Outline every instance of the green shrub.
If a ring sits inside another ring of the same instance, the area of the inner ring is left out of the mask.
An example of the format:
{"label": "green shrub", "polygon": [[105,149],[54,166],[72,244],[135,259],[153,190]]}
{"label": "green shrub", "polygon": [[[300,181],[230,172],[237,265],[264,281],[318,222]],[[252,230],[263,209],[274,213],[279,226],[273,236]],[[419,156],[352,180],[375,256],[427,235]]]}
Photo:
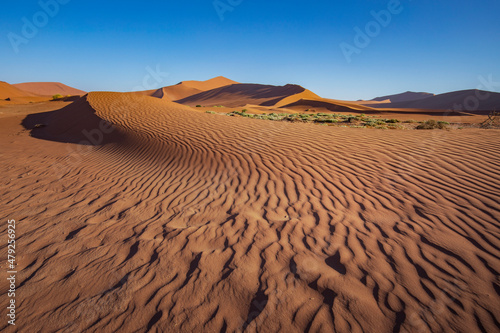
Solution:
{"label": "green shrub", "polygon": [[203,107],[200,105],[196,105],[197,108]]}
{"label": "green shrub", "polygon": [[59,94],[55,94],[57,95],[53,95],[52,100],[58,100],[62,98],[63,98],[63,96]]}
{"label": "green shrub", "polygon": [[425,122],[424,123],[417,126],[416,129],[446,129],[449,124],[448,122],[432,120],[429,120]]}
{"label": "green shrub", "polygon": [[211,111],[206,111],[206,113],[210,114],[214,114],[217,112]]}
{"label": "green shrub", "polygon": [[389,119],[385,122],[390,123],[399,123],[400,121],[396,119]]}

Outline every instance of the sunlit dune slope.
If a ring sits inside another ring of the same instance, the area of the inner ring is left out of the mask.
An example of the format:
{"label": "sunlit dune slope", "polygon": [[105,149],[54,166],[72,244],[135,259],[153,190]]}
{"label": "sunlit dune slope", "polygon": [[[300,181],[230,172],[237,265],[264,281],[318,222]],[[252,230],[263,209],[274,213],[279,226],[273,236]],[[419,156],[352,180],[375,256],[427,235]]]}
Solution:
{"label": "sunlit dune slope", "polygon": [[14,86],[2,81],[0,81],[0,99],[4,99],[18,97],[33,97],[38,96],[38,95],[24,91]]}

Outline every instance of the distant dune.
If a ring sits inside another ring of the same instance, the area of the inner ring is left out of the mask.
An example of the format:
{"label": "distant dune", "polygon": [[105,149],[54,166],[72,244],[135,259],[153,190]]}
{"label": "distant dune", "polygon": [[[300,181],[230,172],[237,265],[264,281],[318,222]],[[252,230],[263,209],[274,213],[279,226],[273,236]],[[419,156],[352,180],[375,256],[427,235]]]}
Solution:
{"label": "distant dune", "polygon": [[465,90],[461,91],[458,91],[436,95],[424,99],[412,101],[394,103],[380,104],[370,104],[371,107],[376,108],[398,108],[421,109],[450,110],[463,111],[468,112],[479,111],[500,110],[500,93],[490,92],[478,90]]}
{"label": "distant dune", "polygon": [[391,103],[404,102],[419,100],[427,98],[435,95],[430,93],[422,92],[412,92],[408,91],[408,92],[397,94],[380,97],[378,97],[371,100],[381,102],[386,101]]}
{"label": "distant dune", "polygon": [[39,95],[32,93],[24,91],[20,89],[14,85],[9,84],[3,81],[0,81],[0,99],[3,99],[19,97],[35,97]]}
{"label": "distant dune", "polygon": [[52,96],[58,94],[65,96],[68,95],[78,95],[82,96],[86,94],[86,92],[66,85],[58,82],[30,82],[26,83],[22,83],[12,85],[24,91],[34,94],[44,96]]}
{"label": "distant dune", "polygon": [[197,81],[193,80],[189,81],[183,81],[178,84],[181,85],[192,88],[202,91],[205,91],[214,89],[229,85],[236,84],[238,84],[238,82],[229,79],[222,76],[220,76],[204,81]]}
{"label": "distant dune", "polygon": [[301,107],[299,109],[319,107],[334,111],[367,110],[371,110],[371,108],[364,106],[346,102],[322,98],[314,93],[298,85],[290,84],[283,86],[279,86],[255,84],[234,84],[232,85],[223,87],[199,93],[176,101],[178,103],[190,106],[203,105],[209,106],[220,105],[228,107],[241,107],[249,105],[254,105],[281,108],[290,108]]}
{"label": "distant dune", "polygon": [[342,101],[334,101],[326,99],[298,99],[298,100],[282,106],[284,108],[303,110],[304,108],[315,109],[323,109],[334,112],[345,112],[358,111],[366,113],[379,113],[379,111],[362,105],[357,105]]}
{"label": "distant dune", "polygon": [[[63,109],[2,119],[0,127],[2,162],[1,220],[18,219],[18,280],[16,298],[20,310],[16,328],[20,332],[117,332],[449,332],[498,332],[500,241],[499,234],[500,190],[498,130],[394,131],[334,127],[223,116],[203,113],[171,101],[130,93],[91,93]],[[300,86],[271,87],[237,86],[243,99],[277,104],[295,93],[301,100],[288,99],[294,103],[315,97]],[[0,325],[1,331],[8,331],[5,319]]]}
{"label": "distant dune", "polygon": [[215,78],[204,81],[184,81],[172,86],[168,86],[153,90],[141,91],[135,93],[142,95],[150,96],[170,101],[183,99],[193,95],[195,95],[204,91],[210,90],[233,84],[237,84],[237,82],[231,80],[221,76]]}
{"label": "distant dune", "polygon": [[235,84],[206,91],[183,99],[177,100],[178,103],[191,106],[199,104],[208,105],[222,105],[232,107],[244,106],[248,104],[270,106],[274,105],[284,98],[297,94],[305,92],[307,90],[301,86],[295,85],[278,86],[255,84]]}

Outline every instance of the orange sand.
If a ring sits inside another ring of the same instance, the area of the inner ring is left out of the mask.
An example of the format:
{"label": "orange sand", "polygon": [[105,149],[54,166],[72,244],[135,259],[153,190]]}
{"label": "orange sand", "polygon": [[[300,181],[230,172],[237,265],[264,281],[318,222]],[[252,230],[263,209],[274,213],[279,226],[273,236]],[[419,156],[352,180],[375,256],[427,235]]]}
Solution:
{"label": "orange sand", "polygon": [[[4,117],[0,122],[0,151],[2,155],[1,221],[14,218],[18,221],[18,330],[23,332],[48,331],[143,332],[147,331],[344,332],[384,332],[497,331],[499,327],[500,215],[499,130],[425,131],[393,131],[340,128],[298,123],[275,122],[204,114],[166,100],[134,94],[92,93],[59,111]],[[110,134],[102,119],[112,122],[116,127]],[[0,225],[1,239],[6,239],[6,222]],[[90,133],[95,145],[81,145],[90,139],[83,133]],[[0,294],[6,294],[6,280],[0,282]],[[5,241],[0,250],[6,254]],[[7,331],[3,320],[0,329]],[[5,318],[5,305],[0,313]]]}

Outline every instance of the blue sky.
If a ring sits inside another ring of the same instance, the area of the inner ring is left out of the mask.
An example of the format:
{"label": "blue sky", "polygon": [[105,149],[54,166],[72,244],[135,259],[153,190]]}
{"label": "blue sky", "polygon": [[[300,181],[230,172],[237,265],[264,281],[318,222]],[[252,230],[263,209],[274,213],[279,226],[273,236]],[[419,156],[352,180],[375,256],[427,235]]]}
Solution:
{"label": "blue sky", "polygon": [[[498,18],[500,2],[496,0],[472,1],[440,1],[412,0],[368,1],[305,1],[217,0],[219,12],[215,8],[213,0],[171,1],[135,1],[53,0],[31,1],[5,0],[0,15],[0,80],[15,83],[30,81],[59,81],[84,90],[130,91],[142,85],[150,70],[158,68],[162,73],[159,80],[148,80],[146,88],[170,85],[183,80],[202,80],[221,75],[240,82],[274,84],[297,83],[324,97],[343,99],[367,99],[408,90],[441,93],[456,90],[477,88],[480,84],[479,76],[491,76],[495,82],[500,82],[500,22]],[[365,34],[367,23],[370,28],[369,45],[355,44],[356,26]],[[376,23],[371,11],[390,13],[390,22]],[[348,62],[340,45],[348,45],[357,49]],[[26,21],[38,30],[34,33],[25,27]],[[46,11],[40,3],[51,4]]]}

